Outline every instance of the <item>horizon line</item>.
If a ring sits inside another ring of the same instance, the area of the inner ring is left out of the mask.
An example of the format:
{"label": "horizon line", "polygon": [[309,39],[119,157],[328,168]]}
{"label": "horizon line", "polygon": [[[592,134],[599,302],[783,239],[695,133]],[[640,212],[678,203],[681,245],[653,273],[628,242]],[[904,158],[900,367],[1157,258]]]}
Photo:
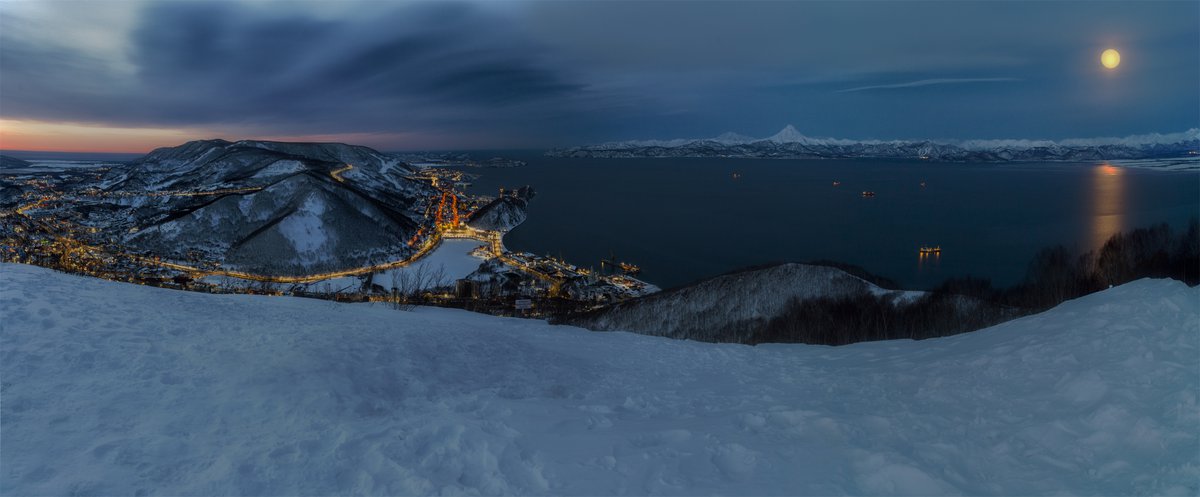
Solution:
{"label": "horizon line", "polygon": [[[339,143],[356,146],[363,146],[385,153],[452,152],[519,151],[542,151],[562,148],[589,147],[612,144],[646,142],[681,142],[711,140],[718,137],[695,138],[645,139],[619,140],[588,144],[553,147],[504,147],[494,148],[482,147],[464,148],[388,149],[342,141],[296,140],[280,140],[245,138],[232,140],[224,138],[201,138],[183,141],[176,144],[137,150],[6,149],[0,147],[0,155],[25,154],[93,154],[116,155],[146,155],[160,148],[170,148],[197,141],[224,140],[232,143],[239,141],[257,141],[291,143]],[[888,139],[870,138],[841,138],[829,136],[813,136],[800,133],[793,125],[787,124],[781,131],[791,128],[807,138],[857,142],[927,141],[945,144],[962,144],[974,142],[1062,142],[1082,140],[1117,140],[1154,135],[1164,136],[1171,135],[1186,135],[1200,133],[1200,127],[1191,127],[1183,130],[1167,132],[1155,131],[1115,136],[1072,137],[1055,139],[1041,138],[895,138]],[[761,141],[770,140],[774,135],[762,138],[758,138],[727,131],[722,134],[734,133],[753,141]]]}
{"label": "horizon line", "polygon": [[[541,151],[550,150],[556,147],[524,147],[502,148],[440,148],[418,149],[386,149],[364,145],[343,142],[288,140],[267,140],[245,139],[245,141],[255,141],[289,143],[340,143],[353,146],[364,146],[383,153],[410,153],[433,152],[477,152],[504,151],[508,152],[517,151]],[[11,154],[52,154],[93,154],[116,155],[146,155],[160,148],[171,148],[195,141],[217,140],[215,138],[205,139],[188,140],[179,144],[163,147],[155,147],[145,151],[80,150],[38,149],[12,149],[0,148],[0,155],[15,157]],[[243,140],[234,140],[234,142]]]}

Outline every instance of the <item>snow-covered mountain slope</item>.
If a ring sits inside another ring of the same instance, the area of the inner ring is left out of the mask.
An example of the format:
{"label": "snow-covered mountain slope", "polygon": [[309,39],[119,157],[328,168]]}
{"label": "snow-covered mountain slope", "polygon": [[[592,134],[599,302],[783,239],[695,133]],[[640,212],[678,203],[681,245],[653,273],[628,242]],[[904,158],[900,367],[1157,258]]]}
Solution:
{"label": "snow-covered mountain slope", "polygon": [[296,174],[258,192],[224,196],[198,208],[151,225],[128,237],[132,245],[160,254],[181,258],[190,251],[200,252],[209,260],[221,260],[226,267],[247,269],[264,274],[305,274],[342,269],[395,259],[410,251],[406,240],[418,227],[417,221],[396,213],[387,206],[347,188],[311,175]]}
{"label": "snow-covered mountain slope", "polygon": [[715,138],[631,141],[616,142],[551,151],[550,155],[566,157],[741,157],[764,158],[917,158],[941,161],[1072,161],[1185,157],[1200,150],[1200,129],[1194,128],[1180,133],[1136,135],[1132,136],[1059,140],[972,140],[950,141],[912,140],[855,140],[808,137],[789,125],[771,137],[756,139],[728,132]]}
{"label": "snow-covered mountain slope", "polygon": [[477,229],[507,231],[511,230],[525,221],[528,216],[527,212],[528,202],[536,195],[531,187],[527,186],[518,189],[515,193],[504,195],[490,202],[473,213],[468,220],[468,225]]}
{"label": "snow-covered mountain slope", "polygon": [[839,297],[865,294],[887,295],[900,305],[922,293],[886,290],[834,267],[789,263],[764,268],[738,271],[704,280],[691,285],[630,300],[584,314],[565,318],[566,323],[595,330],[620,330],[665,337],[724,342],[745,342],[770,319],[780,315],[791,300],[821,297]]}
{"label": "snow-covered mountain slope", "polygon": [[524,222],[527,218],[527,200],[506,197],[493,200],[472,214],[469,219],[467,224],[475,229],[509,231]]}
{"label": "snow-covered mountain slope", "polygon": [[[356,267],[402,258],[415,250],[407,244],[423,221],[422,210],[437,193],[427,183],[408,179],[409,169],[397,160],[368,148],[341,144],[207,140],[156,150],[126,168],[114,168],[102,183],[127,223],[96,223],[100,229],[115,230],[109,237],[122,239],[132,247],[181,262],[198,253],[208,260],[222,261],[225,267],[265,274],[308,274]],[[216,191],[217,195],[188,195]]]}
{"label": "snow-covered mountain slope", "polygon": [[[272,178],[308,169],[325,172],[350,164],[356,169],[346,172],[346,179],[361,176],[391,184],[390,177],[411,173],[410,169],[397,159],[366,147],[336,143],[281,142],[249,140],[233,142],[222,140],[197,140],[173,147],[158,148],[133,163],[135,185],[178,189],[196,187],[205,187],[213,189],[247,185],[246,180],[253,178],[269,183]],[[278,171],[274,174],[270,173],[272,166]],[[225,182],[237,182],[226,186]],[[357,178],[360,183],[366,178]]]}
{"label": "snow-covered mountain slope", "polygon": [[27,266],[1,265],[0,270],[0,430],[0,486],[5,494],[173,495],[486,494],[741,494],[1196,495],[1200,485],[1200,290],[1169,280],[1141,280],[983,331],[941,339],[866,343],[836,348],[800,345],[747,346],[671,340],[624,333],[595,333],[531,321],[433,309],[403,312],[366,304],[334,304],[306,299],[189,293],[75,277]]}
{"label": "snow-covered mountain slope", "polygon": [[0,155],[0,169],[13,169],[30,167],[31,163],[27,161],[17,158],[5,155]]}

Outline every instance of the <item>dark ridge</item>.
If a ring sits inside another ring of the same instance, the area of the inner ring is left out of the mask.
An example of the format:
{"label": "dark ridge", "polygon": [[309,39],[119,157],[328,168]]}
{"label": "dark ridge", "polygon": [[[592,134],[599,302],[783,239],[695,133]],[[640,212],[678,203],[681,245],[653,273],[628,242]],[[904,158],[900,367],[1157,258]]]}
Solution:
{"label": "dark ridge", "polygon": [[[1065,301],[1143,278],[1172,278],[1193,286],[1200,285],[1200,220],[1194,217],[1184,231],[1175,231],[1165,223],[1114,235],[1098,250],[1078,255],[1061,246],[1045,248],[1031,260],[1024,281],[1010,288],[995,288],[988,279],[969,277],[949,279],[917,299],[899,305],[893,296],[865,292],[791,299],[781,312],[755,322],[710,320],[703,310],[689,310],[670,319],[674,329],[687,330],[684,336],[666,335],[674,338],[750,344],[784,342],[837,345],[874,340],[897,339],[920,339],[964,333],[988,327],[1011,319],[1047,310]],[[736,270],[692,284],[583,313],[558,316],[553,322],[582,326],[628,326],[630,314],[637,317],[638,306],[671,297],[710,280],[773,268],[780,264],[768,264]],[[815,264],[832,267],[885,288],[896,288],[894,283],[851,265],[821,260]],[[771,288],[747,286],[771,293]]]}
{"label": "dark ridge", "polygon": [[847,273],[869,282],[881,288],[892,290],[901,290],[901,285],[897,282],[890,279],[870,272],[863,267],[847,263],[823,259],[808,262],[804,262],[804,264],[830,267],[842,270]]}
{"label": "dark ridge", "polygon": [[281,222],[289,216],[295,213],[297,209],[293,207],[282,212],[266,223],[259,227],[240,239],[235,241],[231,245],[231,250],[238,248],[267,230]]}
{"label": "dark ridge", "polygon": [[208,150],[213,148],[226,146],[232,143],[222,139],[211,139],[209,140],[196,140],[187,142],[181,145],[157,148],[139,159],[132,161],[133,164],[138,164],[171,158],[173,156],[185,155],[188,156],[196,156],[201,155]]}
{"label": "dark ridge", "polygon": [[0,169],[17,168],[21,168],[28,167],[32,165],[30,162],[17,158],[6,155],[0,155]]}
{"label": "dark ridge", "polygon": [[656,295],[669,294],[678,290],[694,286],[705,281],[715,278],[768,269],[787,264],[800,264],[835,268],[887,290],[901,290],[899,283],[886,277],[872,273],[860,266],[847,263],[829,260],[816,260],[814,261],[775,261],[741,267],[724,272],[713,276],[701,278],[668,288],[656,293]]}

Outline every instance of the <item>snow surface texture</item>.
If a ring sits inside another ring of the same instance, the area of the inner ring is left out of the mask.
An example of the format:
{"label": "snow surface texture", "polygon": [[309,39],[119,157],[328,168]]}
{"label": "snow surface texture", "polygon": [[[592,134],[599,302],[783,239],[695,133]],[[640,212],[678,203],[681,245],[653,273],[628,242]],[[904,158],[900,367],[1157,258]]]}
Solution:
{"label": "snow surface texture", "polygon": [[[453,285],[456,280],[465,278],[477,270],[485,259],[471,255],[471,251],[485,244],[474,240],[451,239],[442,241],[437,248],[413,264],[380,272],[374,276],[374,283],[389,290],[393,288],[394,276],[397,284],[401,283],[402,275],[407,273],[412,282],[423,281],[438,286]],[[442,276],[439,281],[433,276]]]}
{"label": "snow surface texture", "polygon": [[1200,290],[1172,281],[1141,280],[989,329],[942,339],[864,343],[836,348],[800,345],[747,346],[679,341],[622,333],[603,333],[441,309],[402,312],[365,304],[333,304],[309,299],[190,293],[73,277],[30,266],[0,265],[0,370],[2,374],[0,491],[8,495],[443,494],[1164,494],[1197,495],[1200,478]]}

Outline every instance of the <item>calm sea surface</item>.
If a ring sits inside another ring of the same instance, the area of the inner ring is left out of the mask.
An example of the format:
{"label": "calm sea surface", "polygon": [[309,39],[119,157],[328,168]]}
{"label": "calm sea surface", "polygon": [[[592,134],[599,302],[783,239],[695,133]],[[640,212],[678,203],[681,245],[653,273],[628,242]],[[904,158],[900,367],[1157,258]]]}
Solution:
{"label": "calm sea surface", "polygon": [[[1041,248],[1057,244],[1081,251],[1098,247],[1113,233],[1165,221],[1179,228],[1200,213],[1200,173],[1127,169],[1095,164],[1030,163],[1016,164],[948,164],[895,160],[620,159],[560,159],[528,154],[525,168],[465,170],[480,175],[470,191],[494,194],[498,188],[531,184],[538,193],[530,206],[529,219],[504,238],[509,249],[561,256],[577,265],[598,267],[610,255],[643,267],[642,279],[668,288],[747,266],[782,261],[836,260],[858,265],[910,288],[928,288],[949,277],[970,275],[989,278],[999,285],[1013,284],[1023,277],[1028,261]],[[921,245],[941,246],[941,256],[919,257]],[[876,191],[874,198],[862,198],[862,191]]]}

